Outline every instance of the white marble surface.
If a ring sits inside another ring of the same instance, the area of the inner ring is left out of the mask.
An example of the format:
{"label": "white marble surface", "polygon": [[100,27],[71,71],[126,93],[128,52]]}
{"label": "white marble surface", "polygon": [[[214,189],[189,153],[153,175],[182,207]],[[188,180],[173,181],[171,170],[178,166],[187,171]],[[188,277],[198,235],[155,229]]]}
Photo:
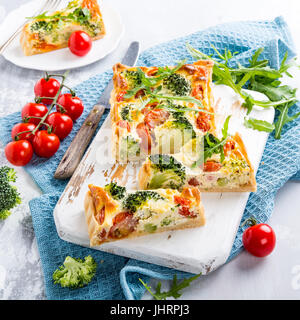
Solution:
{"label": "white marble surface", "polygon": [[[299,0],[251,0],[248,6],[246,1],[232,0],[212,0],[207,2],[194,0],[174,0],[170,1],[154,0],[150,1],[142,0],[104,0],[109,2],[119,10],[126,28],[124,36],[117,50],[108,57],[89,66],[71,71],[68,82],[72,86],[110,67],[122,57],[130,41],[139,39],[142,50],[160,42],[169,40],[219,23],[238,20],[272,19],[279,15],[283,15],[290,27],[299,52],[300,46],[300,22],[299,18],[300,6]],[[270,223],[274,228],[277,235],[277,249],[266,259],[255,258],[244,252],[232,261],[215,272],[196,281],[182,295],[182,299],[300,299],[300,211],[298,201],[300,190],[300,183],[290,181],[278,192],[274,211]],[[23,202],[5,222],[0,222],[0,299],[45,299],[42,273],[28,205],[30,199],[39,195],[40,191],[23,169],[18,168],[18,187],[22,195]],[[0,57],[0,116],[20,110],[23,105],[32,98],[34,82],[40,77],[40,72],[27,70],[16,67]],[[7,13],[27,0],[0,0],[0,22]],[[2,145],[0,145],[0,165],[6,164]],[[163,286],[168,287],[169,283],[164,281]],[[145,299],[150,297],[145,295]]]}

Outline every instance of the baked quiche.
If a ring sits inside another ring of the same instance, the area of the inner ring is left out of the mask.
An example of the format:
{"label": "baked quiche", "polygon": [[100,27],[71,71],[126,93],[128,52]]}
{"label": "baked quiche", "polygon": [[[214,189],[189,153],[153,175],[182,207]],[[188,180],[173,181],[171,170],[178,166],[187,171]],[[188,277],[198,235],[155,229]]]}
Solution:
{"label": "baked quiche", "polygon": [[86,195],[84,205],[86,219],[91,246],[98,246],[105,242],[109,242],[127,238],[131,238],[165,231],[188,228],[193,228],[201,226],[205,224],[204,210],[202,204],[199,190],[193,187],[189,188],[183,188],[182,191],[167,189],[160,189],[153,191],[129,191],[113,182],[104,187],[100,187],[93,185],[89,185],[89,190]]}
{"label": "baked quiche", "polygon": [[256,191],[256,183],[254,171],[247,154],[243,141],[238,133],[233,136],[229,136],[223,141],[214,136],[212,133],[207,133],[201,142],[195,139],[183,147],[180,153],[172,155],[163,155],[159,154],[149,156],[145,162],[143,163],[138,175],[140,189],[170,188],[180,190],[187,187],[197,187],[200,191],[207,192],[245,192]]}
{"label": "baked quiche", "polygon": [[213,97],[211,91],[213,61],[208,60],[201,60],[189,65],[183,61],[172,67],[128,67],[119,63],[113,67],[114,73],[113,77],[114,87],[111,94],[112,146],[112,153],[117,160],[123,162],[145,159],[148,154],[157,153],[177,153],[183,145],[197,136],[203,136],[206,132],[214,130]]}
{"label": "baked quiche", "polygon": [[67,47],[69,37],[74,31],[81,30],[89,34],[93,41],[102,38],[105,34],[105,28],[97,0],[74,0],[69,2],[66,8],[48,15],[47,12],[32,18],[32,20],[25,25],[22,31],[20,39],[21,46],[25,55],[30,56],[30,55],[39,54]]}

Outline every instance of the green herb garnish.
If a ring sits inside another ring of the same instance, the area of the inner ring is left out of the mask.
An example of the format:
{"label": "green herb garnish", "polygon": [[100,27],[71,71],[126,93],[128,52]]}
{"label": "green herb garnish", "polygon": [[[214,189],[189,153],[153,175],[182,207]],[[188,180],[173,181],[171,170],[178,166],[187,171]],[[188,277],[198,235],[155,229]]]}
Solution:
{"label": "green herb garnish", "polygon": [[222,138],[221,140],[219,139],[215,136],[210,133],[206,133],[206,134],[203,139],[204,139],[204,151],[203,160],[201,156],[198,161],[196,161],[192,164],[192,168],[196,168],[202,164],[202,160],[205,163],[207,159],[212,157],[213,154],[220,154],[221,162],[223,162],[225,158],[224,154],[224,150],[223,148],[227,140],[228,136],[228,127],[231,116],[228,116],[225,121],[222,130]]}
{"label": "green herb garnish", "polygon": [[178,283],[176,273],[173,277],[172,285],[169,291],[161,292],[161,282],[158,283],[154,293],[149,285],[143,282],[143,280],[139,278],[139,280],[150,294],[157,300],[166,300],[166,298],[171,297],[175,298],[176,299],[180,298],[182,294],[179,291],[189,286],[191,282],[195,280],[200,277],[201,273],[191,277],[183,279],[180,283]]}
{"label": "green herb garnish", "polygon": [[[196,59],[210,59],[214,61],[213,74],[213,81],[218,84],[223,84],[230,87],[244,99],[243,107],[247,108],[247,114],[250,114],[254,105],[266,108],[274,107],[277,111],[279,115],[276,120],[273,127],[275,138],[279,140],[284,125],[300,116],[300,112],[291,116],[288,115],[289,108],[297,102],[296,93],[296,89],[286,85],[281,85],[281,78],[285,75],[293,77],[288,71],[291,67],[296,66],[295,59],[292,59],[287,63],[288,53],[286,53],[281,63],[279,70],[274,69],[269,66],[269,60],[258,60],[264,49],[260,48],[255,52],[249,62],[249,66],[247,67],[238,64],[236,68],[229,67],[229,62],[237,53],[232,54],[227,48],[222,55],[216,48],[212,46],[217,55],[219,60],[213,58],[195,49],[187,43],[187,48],[191,54]],[[256,100],[248,93],[244,89],[256,91],[263,93],[268,97],[267,101]],[[258,122],[252,127],[259,127],[262,131],[270,132],[271,125],[263,126]],[[248,126],[250,124],[246,122]]]}

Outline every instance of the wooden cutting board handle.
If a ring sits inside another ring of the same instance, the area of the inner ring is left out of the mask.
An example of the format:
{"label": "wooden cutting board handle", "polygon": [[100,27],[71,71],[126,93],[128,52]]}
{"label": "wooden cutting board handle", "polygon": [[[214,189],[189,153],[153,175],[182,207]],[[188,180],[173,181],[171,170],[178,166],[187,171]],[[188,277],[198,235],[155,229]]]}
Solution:
{"label": "wooden cutting board handle", "polygon": [[104,112],[105,107],[101,105],[95,105],[84,122],[65,153],[59,165],[58,166],[54,175],[54,178],[59,179],[66,179],[72,176],[80,161],[94,133]]}

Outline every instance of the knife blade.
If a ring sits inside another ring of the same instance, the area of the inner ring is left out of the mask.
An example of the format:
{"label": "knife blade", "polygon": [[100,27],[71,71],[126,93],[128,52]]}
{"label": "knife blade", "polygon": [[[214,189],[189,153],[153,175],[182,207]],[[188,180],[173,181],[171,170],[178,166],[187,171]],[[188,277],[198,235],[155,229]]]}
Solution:
{"label": "knife blade", "polygon": [[[87,117],[65,153],[58,166],[54,175],[54,178],[62,180],[71,177],[78,165],[94,133],[104,112],[104,110],[110,108],[109,100],[111,92],[113,88],[113,80],[111,79],[104,90],[98,102],[92,109]],[[130,66],[134,66],[137,60],[139,53],[139,42],[135,41],[130,44],[130,45],[124,57],[121,61],[121,63]]]}

